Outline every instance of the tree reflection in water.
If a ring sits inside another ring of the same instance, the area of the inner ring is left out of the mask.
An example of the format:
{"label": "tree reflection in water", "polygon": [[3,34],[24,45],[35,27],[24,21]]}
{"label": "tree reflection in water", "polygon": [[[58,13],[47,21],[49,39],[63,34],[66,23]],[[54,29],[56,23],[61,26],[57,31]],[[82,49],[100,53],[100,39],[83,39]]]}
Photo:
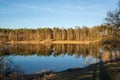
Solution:
{"label": "tree reflection in water", "polygon": [[19,44],[15,45],[15,44],[13,45],[4,45],[0,47],[0,56],[9,55],[22,55],[26,56],[29,55],[33,55],[35,54],[39,56],[47,56],[54,55],[55,57],[58,56],[62,54],[63,55],[67,54],[70,55],[75,55],[77,59],[78,58],[82,55],[82,56],[87,59],[86,60],[87,62],[88,58],[92,57],[95,58],[99,58],[99,52],[103,51],[102,52],[101,58],[103,61],[107,61],[112,59],[116,59],[117,57],[120,58],[120,52],[119,47],[115,47],[110,45],[105,45],[99,46],[99,44],[84,45],[74,44],[76,45],[70,44],[65,45],[67,44],[52,45],[48,45],[38,44],[39,45],[33,44],[35,45],[31,44]]}
{"label": "tree reflection in water", "polygon": [[80,57],[82,54],[85,58],[86,57],[91,54],[93,58],[94,57],[98,57],[98,54],[97,54],[99,50],[99,46],[97,45],[78,45],[80,44],[76,45],[67,44],[69,45],[62,44],[60,45],[55,44],[57,45],[46,45],[40,44],[36,45],[30,44],[29,45],[25,44],[20,44],[18,45],[5,45],[0,48],[0,53],[1,51],[0,55],[2,56],[3,55],[14,55],[12,54],[19,55],[25,55],[23,56],[27,55],[25,56],[29,55],[33,55],[36,54],[42,56],[42,55],[45,56],[50,56],[52,53],[54,56],[58,56],[62,54],[74,55],[75,53],[76,57]]}

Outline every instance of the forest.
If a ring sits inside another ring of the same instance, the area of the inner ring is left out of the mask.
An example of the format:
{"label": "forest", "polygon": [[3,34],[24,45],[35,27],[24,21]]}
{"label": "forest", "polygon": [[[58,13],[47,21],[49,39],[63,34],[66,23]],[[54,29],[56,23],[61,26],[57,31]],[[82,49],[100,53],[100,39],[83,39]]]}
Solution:
{"label": "forest", "polygon": [[[98,41],[102,40],[111,39],[119,40],[119,38],[118,33],[117,35],[114,31],[114,29],[111,29],[113,28],[107,25],[100,25],[102,26],[97,26],[90,28],[91,27],[86,27],[86,26],[81,28],[78,26],[74,28],[70,28],[66,29],[62,28],[62,29],[56,27],[52,29],[50,28],[46,28],[30,29],[5,29],[1,28],[0,31],[0,40],[1,42],[10,41],[43,41],[47,40],[60,41],[68,40],[73,41],[91,41],[100,40]],[[117,36],[114,36],[115,38],[111,38],[113,37],[113,35],[110,34],[114,34],[113,33]]]}
{"label": "forest", "polygon": [[79,28],[81,27],[77,27],[73,29],[73,28],[64,29],[64,28],[61,29],[56,27],[52,29],[50,28],[46,28],[30,29],[13,29],[15,30],[11,29],[0,29],[0,36],[1,34],[0,39],[2,41],[35,41],[50,40],[82,40],[80,41],[88,40],[92,40],[101,39],[101,35],[108,35],[108,30],[107,32],[106,26],[98,26],[91,28],[85,27]]}
{"label": "forest", "polygon": [[111,11],[108,12],[106,16],[105,21],[103,24],[97,26],[89,27],[85,26],[81,27],[80,26],[76,26],[73,28],[60,28],[56,27],[52,28],[45,27],[47,28],[40,28],[42,27],[35,29],[29,29],[25,28],[19,29],[10,29],[0,28],[0,42],[3,43],[1,42],[12,41],[46,41],[44,40],[51,41],[66,41],[64,40],[73,41],[96,41],[94,40],[103,41],[120,41],[120,0],[117,5],[117,8],[115,10]]}

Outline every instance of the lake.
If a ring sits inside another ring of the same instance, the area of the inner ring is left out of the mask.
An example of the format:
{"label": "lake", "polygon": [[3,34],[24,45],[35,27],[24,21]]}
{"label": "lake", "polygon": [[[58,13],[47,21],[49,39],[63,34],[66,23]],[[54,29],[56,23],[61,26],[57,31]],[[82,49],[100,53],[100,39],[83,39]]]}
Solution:
{"label": "lake", "polygon": [[116,48],[112,48],[108,46],[99,46],[98,44],[84,45],[76,44],[78,45],[70,45],[72,44],[64,45],[61,44],[57,45],[51,45],[47,44],[47,45],[40,44],[36,45],[30,44],[13,44],[11,45],[1,45],[0,48],[0,72],[6,74],[6,75],[15,72],[20,73],[31,74],[38,73],[46,71],[52,71],[57,72],[62,71],[73,68],[82,68],[88,66],[88,65],[96,63],[100,61],[100,60],[105,61],[107,61],[113,59],[120,58],[120,51]]}

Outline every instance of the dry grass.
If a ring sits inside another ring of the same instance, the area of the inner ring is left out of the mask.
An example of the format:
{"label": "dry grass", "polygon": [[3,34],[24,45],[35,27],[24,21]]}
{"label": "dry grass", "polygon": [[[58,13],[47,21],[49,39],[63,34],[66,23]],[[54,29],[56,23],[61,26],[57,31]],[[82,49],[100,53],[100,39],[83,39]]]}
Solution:
{"label": "dry grass", "polygon": [[52,44],[87,44],[96,43],[100,41],[101,40],[89,41],[70,41],[66,40],[68,41],[52,41]]}
{"label": "dry grass", "polygon": [[43,40],[45,41],[9,41],[4,43],[11,44],[41,44],[39,43],[46,44],[87,44],[96,43],[100,42],[100,40],[88,41],[73,41],[75,40],[71,41],[67,40],[62,41],[58,40],[60,41],[56,41],[50,40],[51,41],[47,40]]}

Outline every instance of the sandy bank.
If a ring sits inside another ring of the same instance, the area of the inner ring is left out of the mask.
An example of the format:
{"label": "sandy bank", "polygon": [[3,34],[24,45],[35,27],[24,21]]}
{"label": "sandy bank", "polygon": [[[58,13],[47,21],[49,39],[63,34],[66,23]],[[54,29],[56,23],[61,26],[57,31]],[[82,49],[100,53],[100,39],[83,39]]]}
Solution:
{"label": "sandy bank", "polygon": [[90,41],[70,41],[66,40],[64,41],[10,41],[2,43],[4,44],[41,44],[39,43],[44,44],[87,44],[96,43],[100,42],[100,40]]}

